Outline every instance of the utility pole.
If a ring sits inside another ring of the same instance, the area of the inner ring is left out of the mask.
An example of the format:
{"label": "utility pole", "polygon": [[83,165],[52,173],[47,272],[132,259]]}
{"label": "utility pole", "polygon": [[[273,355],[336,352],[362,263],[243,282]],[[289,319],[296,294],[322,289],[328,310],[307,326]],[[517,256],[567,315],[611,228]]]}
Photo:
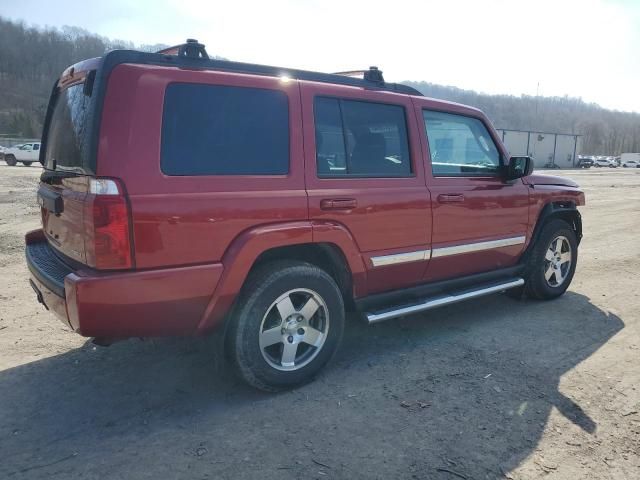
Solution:
{"label": "utility pole", "polygon": [[538,122],[539,121],[538,114],[539,93],[539,89],[540,83],[538,80],[537,85],[536,91],[535,110],[535,121],[536,125],[533,127],[537,130],[540,130]]}

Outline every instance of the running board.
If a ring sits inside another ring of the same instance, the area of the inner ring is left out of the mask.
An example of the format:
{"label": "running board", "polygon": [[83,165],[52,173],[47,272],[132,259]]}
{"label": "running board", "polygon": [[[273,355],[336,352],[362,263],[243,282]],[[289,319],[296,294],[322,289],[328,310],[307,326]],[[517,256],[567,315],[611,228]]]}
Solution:
{"label": "running board", "polygon": [[371,312],[367,312],[365,315],[369,324],[376,323],[395,318],[420,312],[434,308],[494,293],[521,286],[526,282],[521,278],[513,278],[507,281],[487,283],[473,288],[469,288],[428,298],[413,304],[406,304],[402,306]]}

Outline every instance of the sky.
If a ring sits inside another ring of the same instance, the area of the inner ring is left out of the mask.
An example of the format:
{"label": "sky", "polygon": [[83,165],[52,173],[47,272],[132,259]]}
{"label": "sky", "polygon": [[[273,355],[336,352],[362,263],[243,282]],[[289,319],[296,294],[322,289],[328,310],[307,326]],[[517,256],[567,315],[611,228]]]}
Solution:
{"label": "sky", "polygon": [[314,0],[215,1],[210,0],[0,0],[0,15],[36,26],[77,26],[107,37],[133,41],[137,44],[177,44],[193,37],[205,44],[210,55],[218,55],[233,60],[329,72],[364,69],[371,65],[379,66],[388,81],[414,80],[454,86],[492,94],[563,96],[578,97],[611,109],[640,112],[640,0],[388,0],[384,1]]}

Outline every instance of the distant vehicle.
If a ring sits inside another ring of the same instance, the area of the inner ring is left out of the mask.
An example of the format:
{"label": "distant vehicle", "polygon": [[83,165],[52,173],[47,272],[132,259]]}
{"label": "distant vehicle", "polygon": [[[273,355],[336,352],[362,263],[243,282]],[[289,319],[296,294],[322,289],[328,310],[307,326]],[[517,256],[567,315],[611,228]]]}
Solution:
{"label": "distant vehicle", "polygon": [[625,166],[629,167],[628,162],[632,161],[636,162],[636,164],[640,165],[640,153],[624,153],[618,158],[620,159],[620,163],[623,167]]}
{"label": "distant vehicle", "polygon": [[617,163],[613,160],[609,160],[608,157],[597,157],[594,163],[595,168],[596,167],[606,167],[615,168],[617,167]]}
{"label": "distant vehicle", "polygon": [[26,166],[30,166],[34,162],[38,161],[39,157],[40,146],[40,142],[34,142],[32,143],[27,143],[15,146],[10,148],[6,148],[4,152],[4,159],[8,166],[14,166],[19,162]]}
{"label": "distant vehicle", "polygon": [[576,165],[576,167],[581,168],[591,168],[594,164],[594,160],[590,157],[578,157],[578,161]]}
{"label": "distant vehicle", "polygon": [[640,161],[638,160],[630,159],[623,162],[622,163],[622,167],[627,168],[640,168]]}

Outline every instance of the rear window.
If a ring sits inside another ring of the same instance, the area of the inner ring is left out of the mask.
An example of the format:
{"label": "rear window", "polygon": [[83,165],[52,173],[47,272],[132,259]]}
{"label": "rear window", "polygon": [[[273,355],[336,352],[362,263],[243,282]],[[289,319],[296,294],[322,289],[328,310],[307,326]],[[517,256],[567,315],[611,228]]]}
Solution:
{"label": "rear window", "polygon": [[174,83],[166,88],[163,116],[161,155],[161,170],[168,175],[283,175],[289,172],[289,124],[288,99],[285,93],[277,90],[237,87]]}
{"label": "rear window", "polygon": [[84,159],[87,158],[89,137],[88,132],[88,122],[91,102],[91,98],[83,93],[83,84],[79,84],[67,88],[61,91],[56,98],[53,112],[48,127],[45,160],[45,167],[49,169],[56,168],[60,169],[83,170]]}

